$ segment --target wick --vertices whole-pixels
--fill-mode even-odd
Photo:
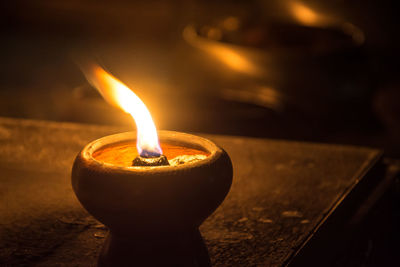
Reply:
[[[170,165],[168,159],[163,155],[147,157],[142,156],[138,155],[132,162],[132,166],[168,166]]]

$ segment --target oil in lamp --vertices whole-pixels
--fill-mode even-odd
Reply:
[[[94,141],[85,146],[75,159],[72,171],[72,187],[79,201],[88,212],[109,228],[109,233],[104,244],[98,260],[98,266],[210,266],[208,252],[198,228],[207,217],[222,203],[230,188],[232,181],[232,165],[229,157],[224,150],[209,140],[190,134],[168,131],[157,131],[149,112],[144,104],[128,87],[97,65],[92,64],[83,70],[88,80],[109,103],[122,109],[134,118],[137,128],[137,132],[128,132],[107,136]]]

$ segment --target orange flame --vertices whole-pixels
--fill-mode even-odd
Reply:
[[[130,89],[120,81],[102,68],[95,64],[91,64],[90,67],[82,69],[87,79],[100,93],[108,103],[121,109],[132,116],[137,126],[137,149],[140,155],[144,157],[156,157],[161,155],[162,151],[160,146],[156,128],[149,111],[139,97]]]

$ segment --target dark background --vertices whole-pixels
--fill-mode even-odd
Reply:
[[[400,143],[397,137],[400,131],[399,82],[397,74],[398,43],[397,13],[391,1],[279,1],[168,1],[39,1],[4,1],[0,56],[0,116],[107,124],[133,124],[128,116],[106,104],[95,90],[88,85],[74,61],[77,55],[90,55],[134,90],[146,103],[160,129],[188,131],[365,145],[385,148],[387,153],[394,156],[399,155]],[[219,55],[184,39],[183,30],[189,24],[193,25],[203,40],[222,46],[234,45],[233,52],[245,48],[244,59],[255,62],[251,73],[233,68],[221,61]],[[232,17],[239,26],[229,31],[223,28],[224,21]],[[295,7],[300,5],[304,14],[298,17]],[[264,71],[254,75],[260,69]]]

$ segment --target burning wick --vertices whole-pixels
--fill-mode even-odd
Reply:
[[[161,166],[170,165],[168,159],[163,155],[161,155],[157,157],[146,157],[138,156],[133,160],[132,165],[133,166]]]
[[[145,105],[135,93],[123,83],[99,66],[96,64],[92,63],[84,66],[82,69],[89,83],[98,90],[103,97],[108,103],[121,109],[125,112],[130,114],[136,123],[137,129],[137,144],[136,144],[139,156],[134,159],[131,166],[157,166],[170,165],[167,159],[163,154],[160,146],[156,128],[150,113]]]

